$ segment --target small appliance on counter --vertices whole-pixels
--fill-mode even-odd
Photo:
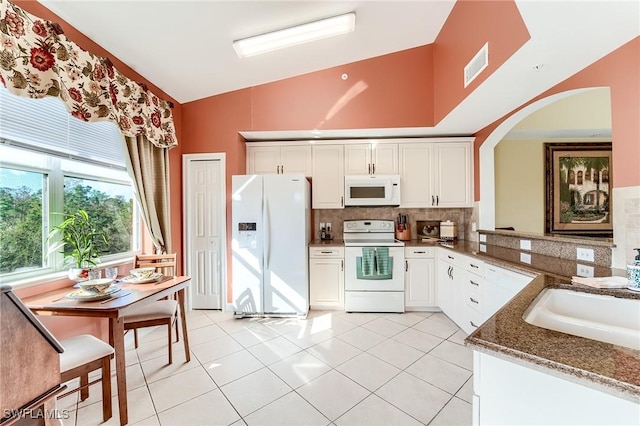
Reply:
[[[457,240],[457,224],[449,220],[440,223],[440,240]]]
[[[331,234],[331,223],[320,223],[320,234],[321,240],[331,240],[334,238]]]
[[[396,230],[395,238],[402,241],[407,241],[411,239],[411,235],[410,226],[407,215],[399,214],[397,219]]]

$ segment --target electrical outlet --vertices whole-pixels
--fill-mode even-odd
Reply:
[[[577,260],[581,260],[585,261],[594,262],[594,249],[580,248],[578,246],[576,256]]]
[[[487,235],[485,234],[480,234],[479,239],[480,237],[480,242],[486,243],[487,239]]]
[[[588,278],[592,278],[594,275],[594,268],[591,266],[583,265],[581,264],[577,264],[577,273],[576,271],[577,276]]]
[[[531,264],[531,254],[527,253],[520,253],[520,261],[524,263]]]
[[[531,241],[529,240],[520,240],[520,249],[522,250],[526,250],[530,251],[531,249]]]
[[[486,252],[487,250],[487,246],[484,244],[480,244],[479,246],[480,252]]]

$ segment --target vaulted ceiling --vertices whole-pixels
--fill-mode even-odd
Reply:
[[[172,1],[150,0],[109,1],[99,0],[70,1],[64,0],[38,0],[43,4],[181,103],[189,102],[214,95],[423,45],[433,43],[455,4],[453,0],[384,1]],[[530,40],[437,125],[436,133],[475,131],[582,69],[640,34],[640,2],[633,0],[554,1],[516,0],[516,4],[531,36]],[[350,11],[356,11],[356,32],[245,59],[237,58],[232,46],[233,40]]]

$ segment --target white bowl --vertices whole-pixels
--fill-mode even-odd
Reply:
[[[137,268],[130,270],[130,274],[134,276],[139,279],[143,279],[150,278],[153,274],[155,271],[155,267],[147,267],[145,268]]]
[[[79,282],[78,285],[83,291],[90,291],[98,293],[104,292],[111,285],[114,280],[109,278],[99,278],[101,279],[96,279]]]

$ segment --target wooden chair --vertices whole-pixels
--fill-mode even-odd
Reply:
[[[109,420],[112,416],[111,375],[110,360],[114,352],[114,347],[91,335],[79,335],[60,342],[65,351],[60,354],[60,369],[61,383],[77,378],[81,378],[79,387],[58,397],[61,398],[75,392],[80,391],[80,400],[85,401],[89,396],[89,387],[98,381],[102,381],[102,398],[103,422]],[[89,383],[89,373],[101,368],[101,378]]]
[[[124,317],[124,326],[125,330],[134,330],[134,344],[137,349],[139,345],[137,330],[139,328],[166,325],[168,330],[168,360],[170,365],[172,362],[172,325],[175,325],[176,341],[179,341],[179,336],[177,320],[177,310],[178,304],[176,300],[168,299],[154,302],[137,310],[135,312]],[[174,276],[176,267],[176,253],[171,254],[155,255],[136,255],[134,262],[134,268],[147,267],[155,267],[157,271],[169,276]]]

